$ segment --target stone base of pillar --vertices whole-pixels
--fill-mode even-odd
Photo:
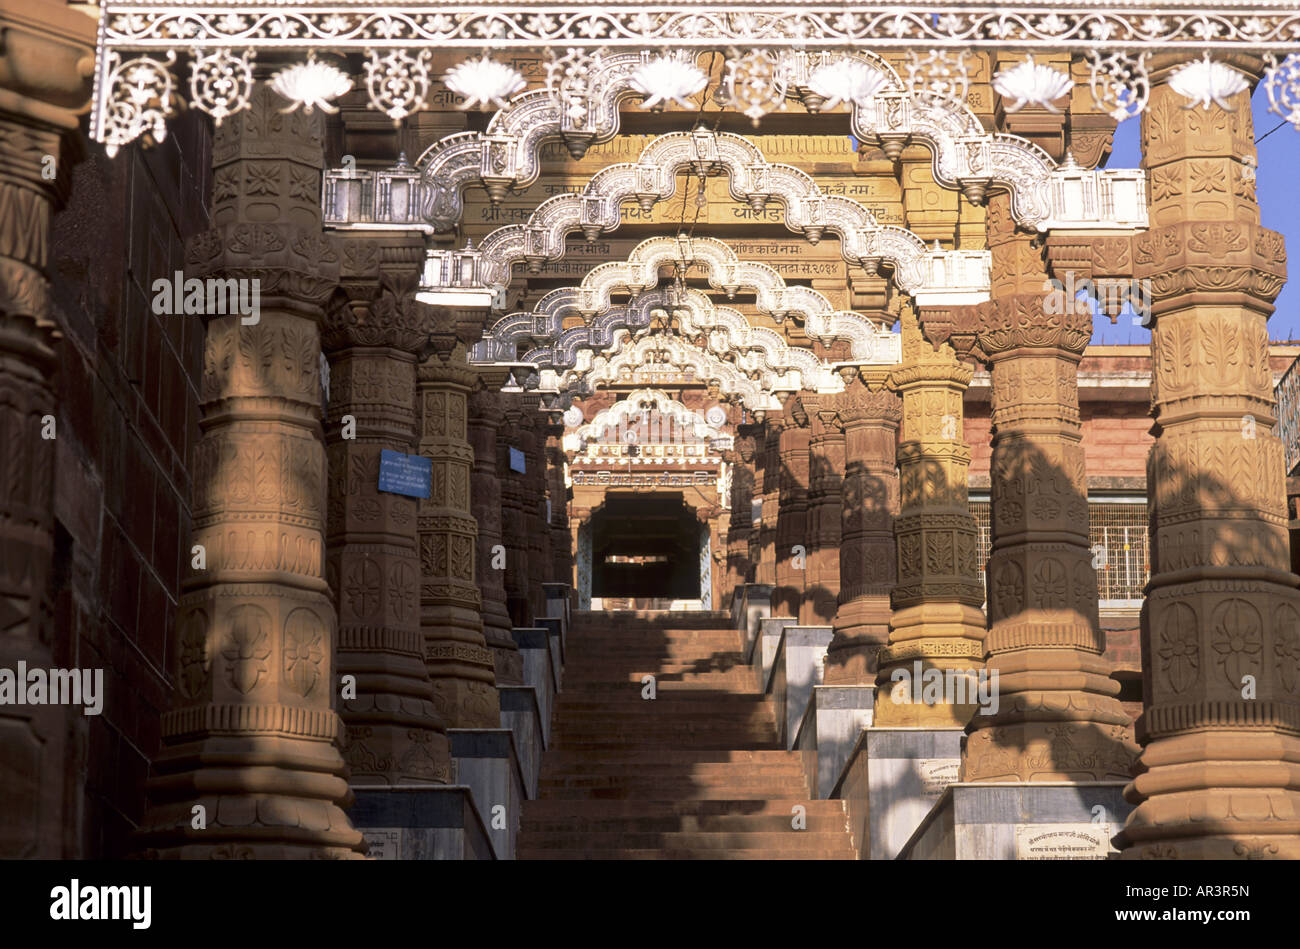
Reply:
[[[1106,859],[1116,851],[1111,839],[1131,808],[1122,798],[1122,782],[1071,782],[1012,785],[955,783],[948,787],[898,854],[898,860],[981,860]]]
[[[933,703],[911,701],[917,661],[923,671],[930,669],[973,673],[983,668],[984,614],[978,608],[950,602],[939,602],[904,608],[894,613],[891,643],[878,652],[876,723],[880,726],[934,728],[964,727],[978,710],[975,703],[949,704],[945,701]]]
[[[384,860],[489,860],[497,859],[487,829],[488,816],[479,813],[470,787],[453,785],[436,788],[394,788],[379,790],[358,790],[350,812],[353,822],[365,838],[368,858]]]
[[[927,816],[945,788],[957,778],[960,765],[963,730],[959,728],[888,728],[873,725],[861,732],[831,796],[845,801],[852,829],[865,859],[894,860]]]
[[[514,859],[522,805],[527,796],[521,764],[510,729],[449,729],[458,782],[470,788],[477,812],[485,823],[497,859]]]
[[[1138,754],[1130,720],[1118,701],[1119,684],[1109,677],[1109,666],[1101,658],[1073,649],[1035,649],[999,654],[987,670],[997,673],[998,708],[991,714],[978,713],[970,723],[962,775],[964,781],[981,782],[1128,781]]]
[[[1274,733],[1245,733],[1239,730],[1215,730],[1173,736],[1147,746],[1141,760],[1147,769],[1125,788],[1125,799],[1140,806],[1117,837],[1122,859],[1300,859],[1300,791],[1296,790],[1295,764],[1300,761],[1300,738]]]
[[[878,667],[878,653],[887,644],[891,614],[888,595],[877,597],[860,597],[839,607],[833,622],[835,635],[828,649],[825,672],[826,684],[875,684]]]

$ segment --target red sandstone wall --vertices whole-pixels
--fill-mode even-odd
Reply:
[[[59,524],[55,603],[59,665],[105,669],[104,714],[85,718],[78,744],[85,780],[81,826],[75,831],[74,856],[115,857],[127,851],[129,834],[144,808],[143,784],[159,744],[159,718],[172,692],[168,644],[175,615],[183,551],[191,520],[189,459],[198,436],[197,396],[202,364],[203,325],[200,317],[153,315],[151,282],[184,268],[184,238],[207,227],[206,208],[210,182],[210,135],[205,120],[195,113],[170,123],[167,141],[152,149],[130,147],[109,162],[95,145],[87,148],[92,157],[74,170],[74,193],[68,210],[56,216],[52,237],[51,271],[55,315],[65,334],[60,346],[55,513]]]

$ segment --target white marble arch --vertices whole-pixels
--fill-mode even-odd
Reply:
[[[619,430],[627,427],[632,416],[642,413],[641,403],[648,401],[656,402],[656,412],[671,420],[675,429],[689,433],[691,437],[700,442],[713,442],[727,437],[725,432],[708,422],[704,415],[689,408],[662,389],[650,388],[639,388],[626,393],[616,402],[597,413],[591,420],[566,433],[562,439],[566,451],[582,451],[588,442],[599,440],[603,434],[612,429]]]
[[[627,340],[644,337],[670,316],[680,334],[722,359],[734,364],[749,377],[770,385],[783,378],[798,378],[801,387],[825,391],[838,391],[837,377],[843,367],[861,365],[893,365],[901,361],[901,337],[861,317],[866,327],[854,340],[850,358],[832,363],[821,359],[809,350],[790,346],[782,333],[751,325],[745,315],[734,308],[716,305],[705,293],[689,287],[682,293],[668,288],[645,291],[627,305],[604,312],[587,325],[561,329],[563,314],[572,307],[561,294],[539,300],[539,309],[546,303],[543,313],[518,313],[502,318],[469,353],[472,364],[498,363],[515,365],[521,362],[562,371],[577,364],[580,351],[613,352]],[[534,341],[541,344],[519,355],[520,346]]]
[[[784,346],[782,335],[750,326],[747,320],[732,308],[716,308],[705,295],[689,290],[680,302],[662,293],[645,294],[660,283],[659,270],[667,263],[704,266],[710,285],[732,296],[741,289],[755,291],[757,308],[780,321],[792,314],[800,317],[806,334],[828,345],[839,339],[850,343],[850,359],[869,363],[898,361],[897,337],[856,311],[837,311],[825,296],[811,287],[788,286],[777,270],[762,263],[740,261],[726,242],[713,238],[653,237],[635,246],[625,262],[609,262],[592,268],[577,287],[558,288],[544,295],[530,312],[518,312],[502,316],[493,323],[471,357],[481,361],[512,360],[521,342],[528,340],[556,346],[563,338],[579,341],[582,334],[562,330],[564,314],[575,311],[581,314],[595,344],[615,326],[637,327],[650,324],[649,306],[672,309],[685,304],[702,328],[720,327],[731,335],[730,343],[747,349],[751,338],[778,337]],[[633,301],[621,309],[617,323],[602,318],[611,310],[611,295],[617,291],[629,291]]]
[[[1064,183],[1071,175],[1038,146],[1016,135],[988,132],[965,102],[913,96],[889,62],[869,50],[804,53],[803,71],[836,58],[847,58],[869,70],[878,91],[852,107],[851,126],[858,139],[880,145],[893,157],[908,143],[924,145],[931,153],[934,179],[942,186],[961,190],[976,204],[991,190],[1009,190],[1013,217],[1020,225],[1034,229],[1102,227],[1146,227],[1145,191],[1129,200],[1130,184],[1146,178],[1141,170],[1091,170],[1093,191],[1102,198],[1085,206],[1071,206]],[[587,91],[570,111],[544,88],[520,93],[492,118],[485,132],[454,133],[431,145],[417,160],[425,193],[421,214],[434,229],[451,230],[463,213],[463,190],[471,183],[483,183],[496,201],[511,188],[528,187],[540,173],[539,150],[543,143],[561,140],[578,156],[591,144],[612,140],[620,130],[619,104],[625,99],[644,96],[633,85],[633,75],[649,56],[646,51],[604,52],[587,75]],[[790,83],[788,95],[800,95],[800,83]],[[1118,184],[1121,201],[1108,200]]]
[[[540,368],[536,389],[543,394],[558,394],[565,401],[594,392],[598,387],[634,383],[638,373],[655,373],[674,377],[668,382],[689,381],[717,387],[721,400],[739,402],[752,412],[765,413],[781,410],[783,395],[806,387],[797,371],[764,374],[756,381],[734,364],[677,336],[651,335],[624,344],[627,332],[620,330],[613,351],[600,353],[590,350],[580,350],[574,365],[561,370]],[[842,391],[843,383],[837,377],[826,381],[831,391]]]
[[[732,133],[699,130],[667,133],[648,142],[637,162],[611,165],[592,176],[582,192],[557,195],[539,203],[527,222],[500,227],[485,236],[478,247],[455,253],[475,255],[479,260],[478,283],[499,289],[509,285],[513,263],[527,261],[535,268],[564,256],[566,235],[580,228],[589,239],[621,227],[620,206],[626,198],[636,198],[644,207],[674,197],[678,168],[690,165],[709,174],[727,172],[732,195],[751,204],[777,198],[784,209],[785,227],[815,242],[828,230],[838,235],[843,258],[874,273],[883,262],[891,266],[896,286],[913,296],[919,305],[957,305],[983,302],[989,295],[991,260],[988,250],[945,250],[928,248],[918,236],[903,227],[879,224],[865,206],[847,197],[825,194],[810,175],[793,166],[768,162],[750,139]]]

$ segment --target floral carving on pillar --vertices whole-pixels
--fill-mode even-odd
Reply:
[[[1011,220],[1006,195],[989,199],[988,238],[994,261],[994,298],[965,313],[960,330],[973,332],[979,352],[990,363],[992,380],[992,546],[987,568],[991,582],[986,669],[997,672],[1000,698],[997,710],[982,711],[970,724],[963,754],[963,781],[1097,781],[1127,779],[1136,753],[1130,721],[1118,702],[1119,684],[1110,678],[1097,611],[1097,579],[1089,546],[1087,488],[1077,390],[1077,367],[1093,331],[1091,309],[1070,300],[1062,313],[1044,310],[1049,277],[1041,248]]]
[[[892,674],[899,667],[912,674],[917,661],[925,668],[977,671],[982,668],[984,631],[983,594],[976,572],[975,522],[969,511],[967,485],[970,452],[962,434],[963,396],[973,374],[946,341],[935,346],[922,334],[921,321],[911,307],[902,308],[903,363],[889,374],[889,386],[900,395],[902,410],[898,459],[900,474],[900,510],[894,526],[897,545],[897,584],[893,590],[888,644],[878,653],[876,724],[937,727],[964,726],[974,711],[974,705],[912,703],[900,700]]]
[[[285,101],[264,85],[256,86],[248,109],[216,129],[213,152],[214,180],[213,229],[195,236],[187,246],[187,273],[260,283],[259,321],[245,324],[239,316],[208,316],[201,396],[202,438],[195,452],[192,543],[206,550],[206,565],[183,575],[177,628],[185,638],[175,652],[184,699],[162,717],[162,744],[148,787],[150,802],[137,836],[147,854],[163,857],[217,857],[234,852],[260,857],[356,857],[364,845],[341,808],[348,792],[339,751],[340,719],[332,707],[334,686],[322,684],[338,647],[336,610],[325,571],[326,459],[321,433],[320,326],[340,273],[337,247],[322,234],[315,195],[289,186],[295,175],[316,173],[323,161],[321,116],[283,113]],[[207,826],[198,830],[192,823],[195,805],[205,808]],[[196,652],[195,633],[206,627],[207,648]]]
[[[897,576],[894,523],[899,511],[899,480],[896,468],[896,440],[902,412],[901,399],[887,387],[888,371],[864,369],[837,399],[844,435],[845,472],[842,486],[839,601],[833,622],[835,636],[828,648],[825,679],[828,684],[869,684],[875,681],[878,653],[888,640],[890,616],[890,594]]]
[[[1151,286],[1154,444],[1147,464],[1152,516],[1152,573],[1142,615],[1145,703],[1140,765],[1125,794],[1136,807],[1116,840],[1125,858],[1171,856],[1185,859],[1300,858],[1300,782],[1291,763],[1300,758],[1300,682],[1295,673],[1300,579],[1290,572],[1283,448],[1277,436],[1266,322],[1287,273],[1282,236],[1261,226],[1254,186],[1254,137],[1248,89],[1190,110],[1168,81],[1180,62],[1171,55],[1153,62],[1151,98],[1142,125],[1143,163],[1151,177],[1150,230],[1133,238],[1135,276]],[[1258,72],[1259,63],[1243,57],[1233,65]]]
[[[384,448],[408,454],[415,450],[415,356],[431,326],[431,310],[414,299],[423,247],[417,243],[394,245],[377,236],[341,240],[341,288],[326,316],[322,339],[331,367],[326,437],[329,468],[327,559],[339,614],[338,674],[354,676],[355,697],[340,699],[340,713],[347,727],[343,751],[354,784],[418,785],[451,782],[452,769],[445,723],[434,706],[432,685],[425,664],[419,612],[419,565],[414,497],[379,490],[379,459]],[[343,417],[352,417],[352,431],[344,436]]]
[[[417,399],[419,407],[419,453],[433,460],[430,498],[421,502],[417,517],[421,571],[421,627],[424,637],[425,659],[433,685],[435,706],[450,728],[499,728],[500,708],[494,670],[494,656],[484,640],[480,592],[476,581],[477,525],[471,511],[471,473],[474,452],[468,440],[468,397],[480,380],[468,365],[464,345],[456,338],[444,316],[445,327],[432,333],[430,350],[417,369]]]

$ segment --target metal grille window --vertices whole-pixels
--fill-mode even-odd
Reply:
[[[1090,499],[1089,507],[1090,529],[1090,545],[1096,552],[1098,544],[1105,549],[1105,558],[1098,566],[1099,598],[1104,607],[1135,607],[1141,604],[1143,588],[1149,576],[1148,525],[1148,510],[1145,497],[1107,497]],[[981,579],[987,584],[985,569],[991,547],[991,502],[986,498],[971,498],[969,506],[977,525],[978,563]]]

